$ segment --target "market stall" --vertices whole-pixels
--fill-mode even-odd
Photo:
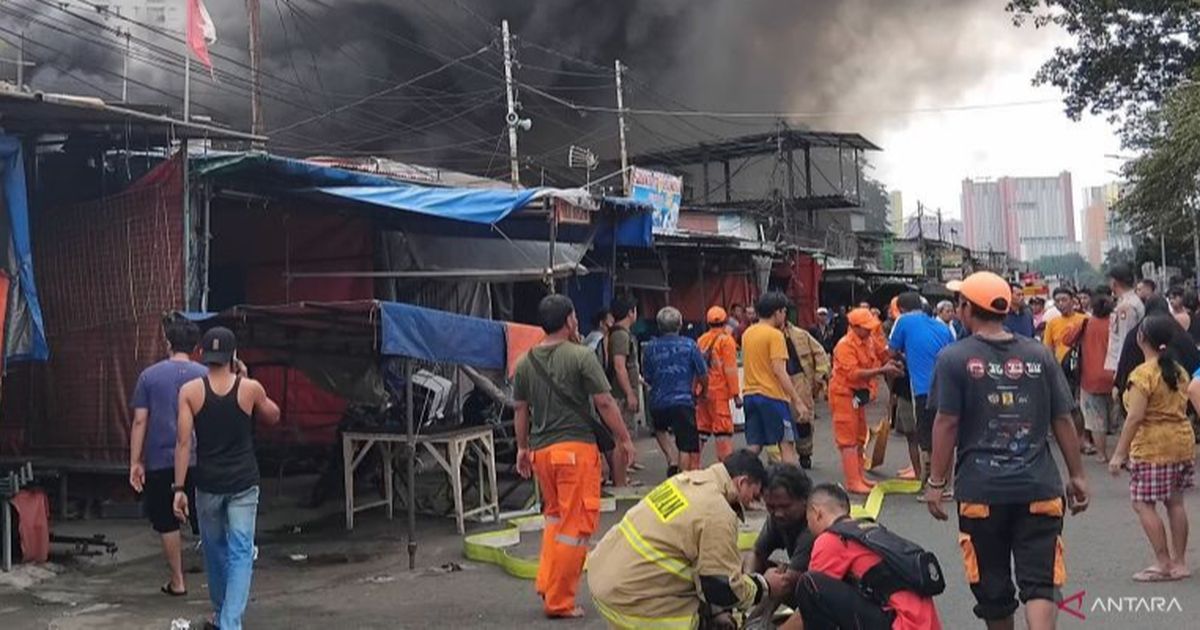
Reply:
[[[494,399],[503,397],[503,390],[492,381],[503,381],[513,360],[539,339],[532,327],[455,314],[396,302],[365,300],[327,303],[310,302],[268,307],[238,306],[216,314],[192,314],[204,326],[225,325],[237,333],[241,355],[253,373],[256,365],[286,364],[304,372],[312,382],[346,399],[348,405],[379,410],[365,421],[340,430],[340,476],[345,491],[346,528],[353,528],[355,512],[385,505],[389,518],[393,515],[395,496],[400,495],[407,510],[410,566],[415,566],[415,517],[417,509],[417,470],[423,456],[431,459],[448,480],[457,528],[462,533],[466,517],[499,515],[495,430],[504,423],[500,413],[481,425],[464,421],[465,388]],[[368,460],[383,468],[383,497],[375,502],[360,503],[355,496],[355,472]],[[477,500],[468,506],[463,492],[469,481],[477,491]],[[397,492],[394,466],[402,460],[404,472]],[[267,383],[268,392],[286,400],[287,394]]]

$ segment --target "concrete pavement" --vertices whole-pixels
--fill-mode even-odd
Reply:
[[[331,503],[323,513],[291,508],[294,480],[281,498],[268,491],[260,522],[260,557],[256,565],[253,598],[245,619],[248,628],[604,628],[582,587],[580,601],[589,613],[585,620],[552,622],[541,617],[531,582],[510,578],[497,567],[464,561],[451,519],[421,518],[417,572],[408,572],[402,519],[388,522],[380,511],[363,513],[353,534],[342,531],[340,514]],[[188,597],[171,598],[156,591],[165,578],[154,534],[139,521],[91,521],[63,526],[86,533],[102,531],[119,540],[123,550],[117,558],[71,563],[59,575],[22,589],[0,584],[0,627],[13,630],[50,628],[77,629],[121,628],[166,630],[174,618],[186,618],[197,628],[209,609],[202,573],[191,573]],[[1068,583],[1063,595],[1080,593],[1083,620],[1062,613],[1059,628],[1170,630],[1195,627],[1200,610],[1200,577],[1181,582],[1147,585],[1133,583],[1128,576],[1151,562],[1150,550],[1128,504],[1127,479],[1112,478],[1098,462],[1086,462],[1093,498],[1089,512],[1066,520]],[[972,598],[964,581],[954,523],[937,523],[911,495],[887,497],[880,517],[890,527],[938,554],[947,575],[948,591],[936,600],[946,629],[983,627],[971,614]],[[816,466],[811,475],[818,481],[838,481],[840,476],[825,412],[818,419]],[[637,475],[650,486],[661,479],[665,468],[651,438],[638,441],[647,470]],[[904,465],[903,438],[893,438],[885,470],[894,471]],[[1199,496],[1189,494],[1189,513],[1197,523]],[[1200,566],[1194,541],[1189,547],[1193,566]],[[200,567],[199,556],[189,551],[188,565]],[[537,542],[526,540],[521,548],[533,550]]]

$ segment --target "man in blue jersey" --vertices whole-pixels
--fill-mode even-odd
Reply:
[[[901,314],[892,329],[888,345],[892,352],[903,356],[908,373],[912,396],[913,414],[916,420],[914,430],[904,431],[913,468],[924,482],[928,474],[929,454],[932,448],[932,428],[935,411],[928,409],[928,398],[937,357],[941,349],[954,342],[953,335],[943,322],[925,313],[920,295],[915,292],[905,292],[898,297],[897,304]]]

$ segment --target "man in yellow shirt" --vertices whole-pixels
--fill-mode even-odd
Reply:
[[[789,357],[783,330],[787,322],[788,298],[780,292],[771,292],[763,295],[756,304],[756,312],[760,321],[746,329],[742,336],[744,384],[745,435],[749,450],[757,454],[765,446],[778,444],[783,462],[797,464],[798,458],[795,446],[795,417],[808,417],[812,409],[800,397],[788,373],[787,366]]]
[[[1046,323],[1043,338],[1044,344],[1053,351],[1057,360],[1060,364],[1070,350],[1070,346],[1066,341],[1068,331],[1085,320],[1087,316],[1077,311],[1074,292],[1065,286],[1055,289],[1053,296],[1056,307],[1061,315]]]

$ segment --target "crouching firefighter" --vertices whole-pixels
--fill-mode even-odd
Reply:
[[[836,484],[820,484],[810,493],[807,516],[809,530],[816,536],[808,569],[794,586],[797,612],[780,627],[787,630],[938,630],[942,627],[932,598],[945,590],[944,578],[936,556],[872,521],[857,521],[851,518],[848,494]]]
[[[744,574],[737,539],[741,509],[758,500],[768,475],[757,456],[743,449],[707,469],[682,473],[658,486],[628,512],[618,525],[609,530],[589,557],[587,579],[596,608],[613,628],[652,628],[689,630],[698,627],[733,627],[732,611],[745,611],[768,596],[790,592],[795,580],[776,568],[761,574]]]

